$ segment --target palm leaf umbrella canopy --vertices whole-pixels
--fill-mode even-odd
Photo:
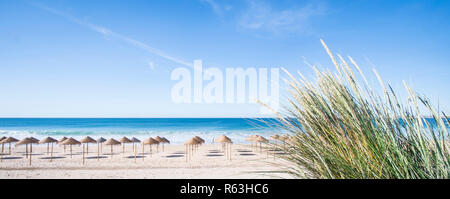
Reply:
[[[125,150],[125,145],[126,143],[130,143],[134,142],[126,137],[121,137],[123,138],[119,139],[119,142],[123,143],[122,144],[122,153],[124,156]]]
[[[80,142],[75,139],[71,137],[72,138],[69,138],[62,142],[63,145],[70,145],[70,156],[72,159],[72,145],[81,145],[81,142]]]
[[[133,149],[135,153],[136,151],[135,143],[139,143],[142,142],[138,139],[134,137],[133,136],[131,140],[133,144]]]
[[[140,140],[134,137],[130,140],[134,143],[138,143],[141,142]]]
[[[150,145],[150,157],[152,154],[152,145],[160,144],[159,143],[159,142],[153,138],[151,138],[151,137],[143,141],[143,154],[144,152],[144,145]]]
[[[88,155],[89,153],[88,147],[89,145],[87,144],[92,143],[94,144],[98,142],[97,141],[89,136],[86,136],[86,137],[80,140],[80,142],[87,145],[87,149],[86,151]]]
[[[47,156],[49,153],[49,146],[51,143],[50,162],[52,161],[53,153],[53,143],[57,143],[59,141],[51,137],[47,137],[45,138],[44,139],[39,141],[39,144],[47,144]]]
[[[30,138],[25,138],[15,144],[15,146],[26,145],[26,157],[28,157],[28,145],[29,143],[31,147],[31,145],[36,143],[36,141]],[[31,153],[29,156],[29,165],[31,165]]]
[[[64,137],[59,140],[58,139],[58,143],[61,143],[68,139],[67,137]]]
[[[204,144],[205,142],[205,140],[198,136],[194,136],[193,138],[198,140],[200,143],[200,144]]]
[[[262,148],[261,143],[266,143],[269,141],[267,139],[263,137],[258,135],[255,140],[256,142],[260,144],[260,152],[262,152]]]
[[[39,139],[32,137],[28,137],[32,142],[30,145],[30,156],[31,156],[33,151],[32,150],[32,144],[39,144]]]
[[[63,145],[64,149],[64,154],[66,151],[66,145],[61,144],[66,140],[69,138],[66,137],[61,138],[59,141],[58,139],[58,144],[61,145]]]
[[[280,138],[281,137],[277,134],[273,135],[268,139],[275,141],[274,144],[275,144],[275,150],[273,150],[273,155],[275,160],[275,153],[277,145],[277,142],[276,141],[281,141]]]
[[[230,138],[224,135],[222,135],[216,139],[216,143],[217,142],[222,144],[222,152],[223,150],[225,154],[230,161],[231,159],[231,146],[232,142]]]
[[[2,145],[2,147],[1,156],[3,156],[4,150],[4,143],[2,141],[8,137],[3,136],[3,137],[0,138],[0,142]],[[0,158],[1,160],[2,158],[0,156]]]
[[[13,137],[9,137],[7,138],[6,138],[1,141],[2,145],[2,154],[3,152],[3,145],[7,143],[9,144],[9,150],[8,154],[11,154],[11,143],[15,143],[19,141],[19,140]]]
[[[281,137],[277,134],[270,136],[270,139],[273,140],[279,140],[279,137]]]
[[[157,147],[157,151],[159,151],[159,144],[162,143],[163,139],[159,136],[157,136],[154,138],[157,142],[158,141]]]
[[[100,152],[102,152],[102,146],[105,141],[107,141],[105,138],[101,137],[97,139],[97,143],[100,148]]]
[[[161,141],[162,145],[162,149],[164,152],[164,144],[167,144],[165,143],[170,144],[170,141],[164,137],[163,136]]]
[[[142,142],[140,140],[134,137],[132,137],[131,141],[133,145],[133,150],[135,158],[135,161],[136,163],[137,151],[135,143],[137,143]]]
[[[89,154],[89,147],[88,149],[89,143],[93,143],[93,144],[97,143],[97,141],[89,136],[86,136],[86,137],[80,140],[80,141],[83,145],[82,158],[83,156],[83,166],[85,162],[85,155],[84,144],[86,144],[86,153]]]
[[[106,145],[110,145],[111,147],[111,159],[113,155],[113,147],[114,145],[118,145],[122,144],[118,141],[112,138],[109,139],[103,143]]]
[[[257,135],[251,135],[246,138],[245,139],[246,141],[251,142],[251,146],[252,148],[254,144],[256,145],[258,145],[254,143],[256,143],[256,141]]]
[[[196,138],[192,138],[190,139],[183,144],[186,146],[186,162],[191,159],[191,158],[193,151],[193,146],[199,144],[200,144],[199,140],[195,139]]]

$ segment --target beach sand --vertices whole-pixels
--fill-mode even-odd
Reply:
[[[145,156],[142,160],[142,145],[138,145],[138,156],[135,162],[132,144],[125,145],[125,155],[122,154],[122,146],[118,145],[113,147],[113,157],[110,156],[111,146],[102,146],[102,153],[97,161],[97,144],[89,144],[89,154],[86,154],[85,164],[83,166],[82,151],[82,146],[73,145],[73,157],[71,159],[68,145],[65,154],[62,146],[54,146],[54,160],[50,162],[46,145],[33,145],[32,166],[28,165],[30,160],[25,158],[25,146],[12,147],[12,154],[3,156],[3,160],[0,164],[0,179],[26,179],[31,178],[36,179],[40,178],[99,179],[169,179],[173,178],[180,179],[225,179],[230,178],[235,179],[258,179],[291,178],[288,174],[273,173],[281,169],[272,163],[280,163],[281,159],[265,152],[261,152],[247,145],[233,144],[232,149],[232,157],[230,162],[222,153],[220,144],[206,144],[199,147],[190,161],[186,162],[185,145],[165,145],[163,153],[160,145],[158,153],[153,145],[152,155],[149,154],[150,150],[149,145],[145,146]],[[8,150],[5,144],[5,154]]]

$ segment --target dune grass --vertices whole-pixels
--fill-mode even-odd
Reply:
[[[334,56],[323,41],[321,41],[337,70],[335,74],[328,71],[320,71],[314,68],[316,77],[314,81],[310,81],[301,74],[296,78],[286,70],[289,78],[285,80],[290,88],[290,96],[285,113],[277,113],[282,127],[290,132],[291,138],[286,145],[274,145],[287,155],[281,157],[290,163],[287,172],[300,178],[363,179],[420,179],[449,178],[449,171],[448,130],[446,124],[448,117],[442,112],[442,116],[434,109],[427,98],[419,95],[403,83],[409,95],[408,99],[402,103],[389,84],[385,84],[379,75],[374,70],[384,93],[377,94],[369,84],[360,68],[352,58],[348,57],[350,64],[340,55]],[[424,118],[426,114],[431,115],[435,122],[432,123]],[[359,76],[355,77],[355,68]]]

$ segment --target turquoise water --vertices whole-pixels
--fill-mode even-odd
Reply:
[[[0,118],[0,136],[12,136],[20,139],[26,137],[32,136],[39,139],[47,136],[51,136],[58,139],[64,136],[79,139],[86,136],[90,136],[96,139],[100,137],[117,139],[123,136],[131,137],[135,137],[141,140],[150,137],[158,136],[165,137],[175,144],[181,144],[190,138],[196,135],[202,137],[209,143],[216,137],[224,134],[231,138],[235,143],[244,143],[246,137],[252,134],[260,134],[264,136],[269,136],[275,133],[279,134],[282,130],[275,128],[269,128],[264,122],[275,122],[275,119],[255,119],[233,118]]]

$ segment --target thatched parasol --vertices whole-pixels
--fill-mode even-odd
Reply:
[[[86,152],[88,155],[89,151],[88,149],[89,143],[96,143],[98,142],[89,136],[86,136],[86,137],[80,140],[80,141],[83,145],[82,158],[83,156],[83,166],[85,162],[85,155],[84,144],[86,144]]]
[[[164,145],[165,143],[170,144],[170,141],[164,137],[162,137],[162,142],[161,140],[162,145],[162,149],[164,153]]]
[[[122,155],[124,155],[125,151],[125,143],[132,143],[132,140],[131,140],[126,137],[121,137],[123,138],[119,139],[119,142],[123,143],[122,144]]]
[[[8,137],[3,136],[3,137],[0,138],[0,142],[2,145],[2,149],[0,157],[0,163],[2,161],[2,157],[4,152],[4,143],[2,141]]]
[[[256,141],[257,135],[251,135],[246,138],[244,139],[247,141],[251,143],[251,147],[254,147],[254,144],[256,148],[257,146]]]
[[[198,144],[194,145],[194,150],[198,150],[198,146],[206,142],[205,141],[205,140],[197,136],[194,136],[193,139],[196,139],[198,142]]]
[[[7,138],[6,138],[1,141],[2,145],[2,154],[3,152],[3,144],[4,144],[8,143],[9,145],[9,151],[8,153],[10,156],[11,152],[11,143],[15,143],[19,141],[19,140],[13,137],[9,137]]]
[[[47,144],[47,156],[49,153],[49,146],[51,142],[51,147],[50,162],[52,162],[53,152],[53,143],[57,143],[59,141],[51,137],[47,137],[44,139],[39,141],[39,144]]]
[[[150,137],[150,138],[147,139],[143,141],[143,145],[150,145],[150,158],[152,154],[152,145],[156,145],[160,143],[156,140]],[[144,150],[144,147],[143,148]],[[144,151],[143,152],[144,154]]]
[[[104,143],[106,145],[110,145],[111,147],[111,159],[113,156],[113,145],[118,145],[122,144],[118,141],[112,138],[111,138]]]
[[[276,157],[275,152],[275,151],[277,148],[277,142],[276,141],[280,141],[280,136],[277,134],[273,135],[268,139],[275,141],[275,142],[274,141],[275,147],[273,151],[273,156],[275,160],[275,155]]]
[[[205,142],[205,140],[198,136],[194,136],[193,138],[198,140],[200,143],[200,144],[204,144]]]
[[[133,145],[133,151],[135,155],[135,163],[136,161],[137,151],[135,143],[137,143],[142,142],[140,140],[134,137],[132,137],[131,141]]]
[[[255,140],[258,144],[259,142],[260,148],[260,154],[262,151],[262,145],[260,144],[265,143],[269,142],[268,141],[267,139],[263,137],[258,135]]]
[[[183,144],[186,146],[186,161],[190,160],[193,153],[193,146],[201,143],[197,140],[198,139],[192,138],[190,139]]]
[[[4,152],[4,143],[2,141],[8,137],[3,136],[3,137],[0,138],[0,142],[2,145],[2,149],[0,157],[0,163],[2,161],[2,157]]]
[[[270,139],[275,141],[279,140],[280,136],[277,134],[270,136],[269,140]]]
[[[101,154],[102,152],[102,146],[104,141],[105,143],[106,139],[102,137],[101,137],[96,140],[98,145],[98,157],[100,152]]]
[[[61,145],[63,145],[64,149],[64,153],[66,153],[66,145],[61,144],[66,140],[69,138],[66,137],[61,138],[59,141],[58,139],[58,144]]]
[[[34,140],[30,138],[25,138],[15,144],[15,146],[24,145],[26,145],[26,156],[28,159],[28,145],[29,143],[31,147],[31,145],[36,143],[35,140]],[[30,153],[29,160],[29,165],[31,165],[31,155]]]
[[[100,153],[102,150],[102,143],[106,141],[107,140],[102,137],[98,138],[96,141],[98,146],[97,151],[97,156],[98,154],[97,159],[98,162],[99,160]]]
[[[70,156],[72,160],[72,145],[81,145],[81,142],[80,142],[75,139],[71,137],[72,138],[69,138],[62,142],[63,145],[70,145]]]
[[[216,143],[217,142],[222,144],[222,151],[224,151],[224,152],[227,157],[227,159],[231,160],[231,146],[232,142],[231,139],[224,135],[222,135],[216,139]]]
[[[157,148],[157,152],[159,152],[159,145],[162,141],[162,137],[158,136],[157,136],[154,138],[157,142],[158,140]]]
[[[86,136],[86,137],[80,140],[80,142],[87,145],[86,149],[86,153],[89,154],[88,145],[89,143],[93,143],[94,144],[98,142],[89,136]]]

